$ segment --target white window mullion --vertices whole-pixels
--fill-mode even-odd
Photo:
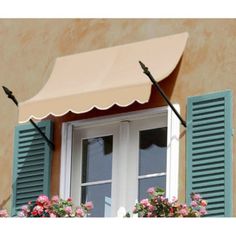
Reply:
[[[118,193],[117,200],[117,201],[113,203],[117,205],[116,206],[117,215],[122,214],[121,212],[123,212],[127,211],[127,193],[128,189],[127,182],[127,178],[129,178],[128,168],[129,152],[129,143],[130,137],[129,130],[130,122],[128,121],[122,121],[120,122],[119,133],[119,148],[118,150],[119,156],[117,164],[118,166],[118,177],[117,181],[114,181],[114,185],[116,185],[118,190],[117,195]]]
[[[71,196],[71,165],[72,157],[71,159],[72,153],[72,124],[68,123],[63,123],[62,126],[62,139],[61,158],[61,162],[60,181],[60,197],[64,199],[66,199]]]
[[[179,198],[178,197],[178,185],[179,177],[178,179],[179,171],[179,145],[180,125],[180,121],[170,107],[168,107],[168,125],[167,146],[167,168],[166,185],[167,187],[166,192],[166,196],[171,199],[173,197]],[[174,106],[176,110],[180,113],[180,109],[179,105],[175,104]]]

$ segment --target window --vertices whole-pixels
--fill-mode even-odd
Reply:
[[[147,197],[146,190],[152,186],[158,186],[165,189],[167,197],[177,196],[178,184],[178,149],[179,121],[169,108],[158,108],[156,109],[149,109],[144,111],[132,112],[124,114],[80,121],[69,122],[63,124],[61,170],[60,195],[65,198],[71,196],[74,200],[79,199],[76,203],[88,201],[93,201],[95,207],[90,216],[100,217],[117,216],[117,212],[122,209],[129,212],[137,201]]]

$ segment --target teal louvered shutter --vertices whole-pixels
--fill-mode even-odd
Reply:
[[[207,210],[208,212],[207,217],[215,217],[232,216],[232,134],[232,96],[231,91],[227,90],[226,91],[188,98],[187,113],[187,138],[186,142],[187,146],[187,195],[188,203],[190,202],[189,195],[191,192],[200,193],[204,199],[206,199],[208,203]]]
[[[49,146],[37,130],[33,126],[32,124],[25,124],[16,126],[15,130],[14,149],[14,156],[13,179],[12,208],[12,216],[15,216],[20,209],[22,205],[27,204],[28,201],[35,201],[37,197],[41,194],[49,195],[50,189],[50,180],[51,158],[52,153]],[[52,140],[52,133],[53,129],[51,121],[43,121],[36,124],[41,129],[50,140]]]

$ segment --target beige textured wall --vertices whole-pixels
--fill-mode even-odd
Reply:
[[[106,47],[153,38],[185,31],[189,32],[190,37],[181,63],[172,80],[170,96],[172,101],[180,104],[183,117],[185,117],[186,100],[188,96],[198,95],[214,91],[229,89],[233,90],[234,106],[234,125],[235,123],[236,101],[236,39],[236,20],[170,19],[124,20],[98,20],[94,19],[72,20],[0,20],[0,85],[5,85],[13,90],[19,101],[25,100],[37,93],[47,80],[53,67],[55,57]],[[0,171],[1,175],[0,182],[0,207],[10,207],[12,168],[13,142],[13,131],[17,121],[17,109],[14,104],[9,101],[1,91],[0,93]],[[180,149],[180,165],[182,170],[180,174],[180,199],[183,200],[185,196],[185,149],[185,134],[183,128]],[[60,152],[57,148],[53,161],[52,182],[52,195],[58,191]],[[57,119],[57,134],[60,134],[60,119]],[[236,194],[234,194],[234,215],[236,215]],[[168,84],[167,80],[161,84],[168,91]],[[236,175],[235,160],[234,156],[233,168],[235,180]],[[150,108],[156,104],[149,103]],[[234,193],[236,190],[236,185],[234,181]],[[236,149],[235,143],[233,153]],[[56,140],[59,145],[60,140]],[[90,116],[95,115],[91,112]]]

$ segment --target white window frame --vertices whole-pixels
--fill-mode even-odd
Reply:
[[[167,131],[167,155],[166,196],[171,199],[173,196],[178,197],[179,163],[179,145],[180,123],[173,111],[168,107],[160,107],[158,108],[148,109],[125,113],[81,120],[62,123],[61,163],[60,176],[60,197],[65,198],[71,197],[71,191],[72,169],[74,165],[72,165],[72,159],[74,154],[72,148],[75,138],[73,132],[75,136],[75,130],[86,128],[96,128],[100,126],[114,126],[114,124],[118,124],[119,138],[118,142],[119,148],[119,163],[117,162],[118,158],[113,158],[113,165],[118,165],[118,170],[127,170],[128,166],[135,164],[138,165],[138,161],[133,162],[133,161],[130,157],[130,151],[132,151],[127,144],[130,138],[129,120],[133,121],[152,118],[158,119],[158,117],[165,116],[166,117]],[[112,182],[124,187],[119,189],[119,194],[114,190],[112,190],[112,196],[118,199],[112,199],[112,216],[116,216],[118,209],[124,212],[131,209],[134,204],[134,195],[137,199],[137,190],[138,186],[133,186],[134,184],[138,182],[138,167],[137,166],[135,176],[137,174],[136,182],[127,176],[127,171],[123,171],[122,174],[117,172],[117,168],[113,168],[112,177]],[[179,113],[180,110],[179,105],[175,104],[174,106]],[[135,188],[131,191],[128,190],[129,185]],[[133,192],[130,195],[129,192]]]

